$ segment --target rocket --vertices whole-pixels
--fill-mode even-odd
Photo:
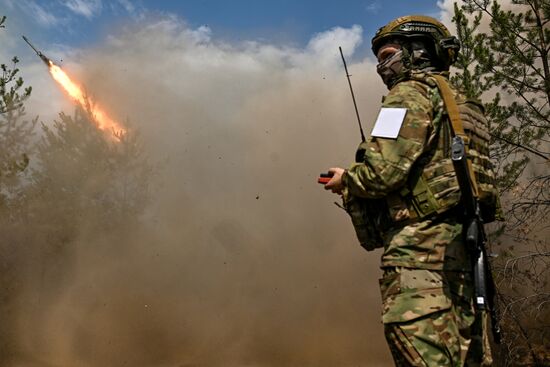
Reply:
[[[41,52],[36,49],[25,36],[22,36],[22,37],[27,44],[31,47],[42,60],[47,66],[50,66],[51,62],[50,59]]]

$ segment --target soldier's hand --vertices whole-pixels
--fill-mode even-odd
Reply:
[[[344,187],[342,180],[342,174],[346,171],[342,168],[336,167],[335,168],[331,168],[327,171],[333,175],[329,182],[323,187],[327,190],[331,190],[334,193],[338,194],[342,194]]]

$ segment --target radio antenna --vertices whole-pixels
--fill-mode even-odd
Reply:
[[[350,78],[351,76],[348,71],[347,65],[344,57],[343,52],[341,47],[339,47],[339,49],[344,66],[346,74],[352,97],[355,110],[360,130],[360,131],[362,142],[366,141],[361,122],[357,106],[355,97]]]

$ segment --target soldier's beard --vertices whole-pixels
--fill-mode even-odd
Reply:
[[[377,65],[377,72],[382,79],[385,85],[389,88],[394,84],[399,77],[401,77],[404,71],[403,56],[403,51],[399,50],[382,62]]]

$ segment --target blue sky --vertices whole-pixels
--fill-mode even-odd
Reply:
[[[8,25],[12,30],[25,35],[42,47],[53,44],[71,47],[85,47],[98,43],[115,27],[130,22],[147,22],[148,18],[171,16],[184,21],[193,29],[204,25],[210,27],[215,38],[235,40],[260,40],[276,43],[285,43],[300,46],[306,44],[312,35],[329,29],[336,26],[347,27],[357,24],[362,25],[365,40],[370,39],[378,27],[396,16],[413,13],[437,16],[439,12],[436,0],[421,0],[417,1],[399,0],[388,1],[376,0],[326,1],[305,0],[299,1],[288,0],[268,1],[235,0],[231,1],[209,0],[170,1],[164,0],[151,1],[145,0],[132,1],[127,0],[0,0],[0,12],[8,16]]]
[[[198,37],[207,41],[219,54],[208,56],[216,59],[220,55],[227,55],[225,46],[235,50],[228,58],[220,60],[229,75],[246,59],[264,65],[284,64],[289,62],[303,72],[329,64],[341,68],[336,46],[342,46],[350,65],[367,59],[374,61],[370,48],[370,40],[378,28],[397,17],[408,14],[422,14],[439,17],[443,8],[449,8],[451,0],[395,0],[391,1],[373,0],[324,1],[306,0],[299,1],[235,0],[231,1],[209,0],[170,1],[165,0],[0,0],[0,14],[8,17],[5,28],[0,33],[0,60],[5,62],[15,55],[19,57],[23,77],[28,84],[33,86],[33,96],[29,102],[43,116],[55,116],[59,110],[69,110],[70,101],[54,88],[50,76],[45,72],[41,62],[20,37],[24,34],[41,51],[72,74],[84,78],[85,69],[90,67],[90,54],[96,51],[108,49],[121,37],[125,46],[117,46],[108,52],[120,60],[115,68],[126,68],[126,64],[134,64],[137,60],[127,60],[118,48],[123,48],[149,59],[171,59],[173,65],[183,68],[181,55],[190,49],[181,49],[176,53],[173,47],[189,47],[176,38]],[[166,47],[153,47],[158,41],[170,37]],[[192,52],[202,52],[192,40]],[[255,50],[248,41],[262,46]],[[142,49],[140,43],[152,42]],[[202,63],[200,54],[195,62]],[[226,76],[216,74],[222,81]],[[170,35],[169,27],[176,27]],[[263,57],[264,51],[271,56]],[[148,29],[156,30],[153,35]],[[376,78],[374,69],[370,70]]]

